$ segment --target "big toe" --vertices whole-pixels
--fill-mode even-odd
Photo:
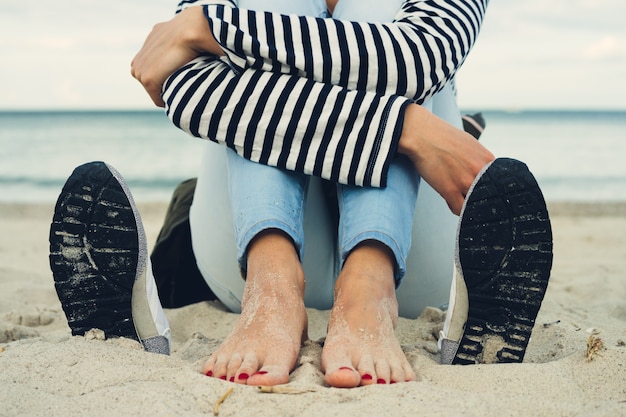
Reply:
[[[289,376],[290,370],[286,367],[269,365],[262,368],[247,379],[247,385],[256,386],[271,386],[285,384],[289,382]]]
[[[346,366],[342,366],[327,371],[324,378],[326,383],[330,386],[338,388],[351,388],[359,386],[361,383],[361,377],[357,371],[351,367]]]

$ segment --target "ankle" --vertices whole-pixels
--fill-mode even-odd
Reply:
[[[394,327],[396,323],[398,315],[398,305],[395,290],[395,284],[392,276],[387,276],[372,274],[368,271],[361,271],[361,273],[350,273],[342,271],[335,286],[335,300],[333,310],[339,311],[343,317],[349,321],[353,319],[359,320],[374,317],[379,319],[383,316],[388,316],[391,320]]]
[[[339,276],[335,287],[336,291],[340,289],[351,289],[350,291],[358,291],[362,289],[376,293],[380,292],[387,296],[395,294],[395,273],[396,263],[394,254],[387,246],[377,241],[365,241],[357,246],[350,254],[346,260]]]
[[[398,305],[394,287],[387,286],[380,279],[370,279],[362,275],[358,277],[344,275],[342,279],[337,281],[335,289],[335,300],[331,314],[331,322],[337,319],[346,322],[350,325],[362,328],[372,328],[377,327],[386,322],[393,328],[396,327],[398,315]]]
[[[268,287],[271,291],[279,291],[294,290],[303,297],[305,286],[304,272],[301,265],[298,254],[292,240],[283,232],[275,230],[269,230],[258,235],[250,244],[248,250],[246,280],[250,283],[254,283],[255,287],[261,289]]]

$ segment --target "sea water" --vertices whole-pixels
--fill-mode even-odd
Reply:
[[[593,202],[626,201],[626,112],[610,111],[528,111],[524,112],[486,112],[487,127],[481,141],[497,156],[510,156],[526,162],[536,177],[548,201],[570,201]]]
[[[173,190],[180,181],[197,175],[203,146],[218,146],[189,136],[175,128],[161,111],[101,111],[39,112],[0,112],[0,202],[54,202],[63,184],[75,166],[89,161],[102,160],[116,167],[126,179],[137,201],[168,201]],[[488,126],[480,140],[496,155],[517,158],[527,163],[537,178],[548,201],[574,201],[593,202],[626,201],[626,111],[483,111]]]
[[[125,177],[137,201],[168,201],[173,190],[180,181],[197,175],[202,146],[207,145],[204,141],[191,137],[174,127],[161,111],[83,111],[79,112],[0,112],[0,201],[31,202],[55,201],[65,181],[76,166],[91,161],[103,161],[113,166]]]

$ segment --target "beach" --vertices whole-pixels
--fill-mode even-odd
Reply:
[[[238,316],[228,312],[218,303],[208,302],[166,311],[173,331],[173,349],[171,357],[144,352],[136,342],[123,339],[104,340],[95,332],[85,337],[72,337],[55,291],[48,263],[48,234],[53,204],[0,203],[0,350],[0,416],[181,416],[207,416],[217,411],[220,416],[382,416],[626,416],[626,203],[549,203],[554,237],[554,263],[550,282],[523,364],[440,366],[435,336],[442,325],[444,312],[430,307],[416,320],[401,319],[396,332],[419,380],[415,382],[340,390],[325,386],[320,368],[320,341],[324,336],[329,312],[309,310],[309,341],[304,345],[286,392],[265,393],[254,387],[237,385],[204,376],[199,372],[202,363],[227,335]],[[163,203],[146,203],[139,206],[150,243],[156,239],[167,205]],[[215,410],[216,402],[231,388],[235,389]],[[591,337],[597,342],[589,355],[587,344]]]

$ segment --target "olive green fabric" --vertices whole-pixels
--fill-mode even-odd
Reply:
[[[192,203],[196,184],[196,178],[184,181],[175,189],[167,211],[164,222],[151,255],[152,267],[161,303],[164,308],[175,308],[203,301],[216,300],[215,296],[206,283],[198,269],[192,247],[189,219],[189,210]]]

